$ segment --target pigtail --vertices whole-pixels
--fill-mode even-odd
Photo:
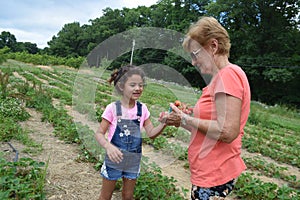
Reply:
[[[122,76],[129,71],[130,71],[131,67],[132,68],[134,67],[131,65],[127,65],[129,66],[124,66],[118,69],[115,69],[111,75],[112,76],[108,79],[108,83],[111,84],[113,81],[115,87],[116,85]]]
[[[113,81],[114,83],[118,75],[119,71],[120,70],[116,69],[111,73],[111,77],[106,81],[111,85]]]

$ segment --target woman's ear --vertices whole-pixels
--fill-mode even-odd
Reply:
[[[218,40],[214,39],[212,39],[210,45],[211,49],[214,55],[215,53],[216,55],[216,53],[218,49]]]

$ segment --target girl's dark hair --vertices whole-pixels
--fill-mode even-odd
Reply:
[[[143,80],[144,83],[145,81],[145,75],[144,71],[140,68],[136,66],[132,65],[129,65],[125,66],[120,67],[122,68],[116,69],[115,69],[108,80],[108,83],[111,84],[113,83],[115,87],[117,92],[122,95],[122,91],[120,90],[120,86],[123,87],[123,86],[127,80],[127,79],[133,75],[140,75]]]

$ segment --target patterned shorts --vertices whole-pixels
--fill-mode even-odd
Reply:
[[[191,194],[191,200],[202,200],[219,199],[224,199],[222,198],[218,198],[219,197],[225,197],[233,190],[235,182],[236,182],[235,179],[232,180],[222,185],[217,186],[209,188],[200,187],[198,186],[192,185]],[[216,198],[213,197],[218,197]]]

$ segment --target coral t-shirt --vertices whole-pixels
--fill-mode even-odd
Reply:
[[[108,105],[107,106],[102,115],[102,117],[110,122],[110,124],[107,138],[108,138],[109,141],[111,141],[117,125],[117,119],[116,106],[115,102],[113,102]],[[134,107],[129,109],[122,106],[121,105],[122,115],[122,119],[137,119],[137,105],[136,103]],[[145,119],[146,120],[150,117],[150,113],[146,105],[140,102],[142,105],[142,115],[140,118],[140,129],[142,130],[144,123]]]
[[[251,101],[249,84],[246,76],[243,70],[235,65],[231,64],[220,70],[216,76],[214,77],[209,85],[203,89],[201,96],[194,108],[194,117],[209,120],[217,120],[215,104],[215,94],[220,93],[225,93],[235,97],[241,99],[242,103],[240,126],[240,133],[234,141],[228,144],[224,142],[208,138],[207,136],[196,129],[192,130],[190,145],[188,151],[188,157],[190,165],[191,179],[192,184],[202,187],[211,187],[224,184],[233,179],[238,177],[246,167],[241,157],[242,137],[244,133],[244,127],[247,121],[250,110],[250,101]]]

